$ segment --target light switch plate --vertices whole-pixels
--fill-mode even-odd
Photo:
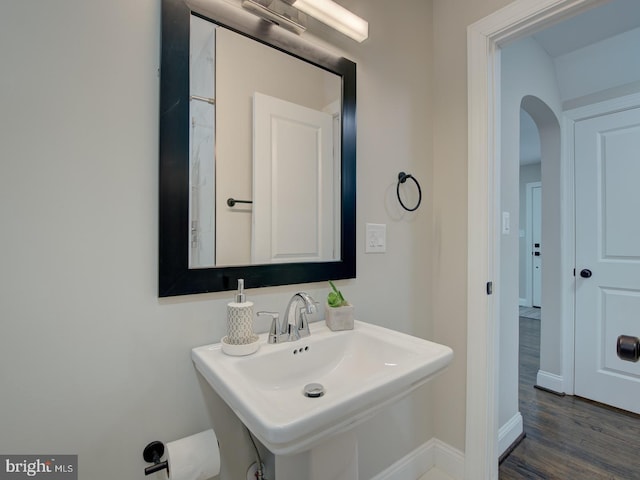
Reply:
[[[365,253],[386,253],[386,224],[378,224],[366,223],[366,240]]]
[[[510,212],[506,211],[502,211],[502,235],[506,235],[510,234]]]

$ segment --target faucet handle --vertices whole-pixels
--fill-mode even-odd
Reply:
[[[280,340],[279,315],[278,312],[258,311],[256,316],[271,316],[272,320],[271,325],[269,330],[268,341],[269,344],[278,343]]]
[[[317,312],[319,303],[310,295],[304,292],[299,292],[305,301],[305,307],[300,309],[299,315],[296,319],[296,326],[298,330],[300,337],[306,337],[310,335],[309,323],[307,316],[308,314],[312,314]]]
[[[316,301],[312,296],[305,292],[298,292],[297,294],[303,299],[305,304],[304,309],[306,313],[311,314],[316,312],[318,308],[319,302]]]

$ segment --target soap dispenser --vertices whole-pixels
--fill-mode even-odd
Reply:
[[[235,296],[234,301],[227,304],[227,335],[221,340],[223,352],[232,355],[247,355],[255,352],[259,346],[259,336],[254,333],[253,328],[253,302],[247,301],[244,291],[244,279],[238,279],[238,290]]]
[[[235,296],[235,301],[228,303],[227,308],[227,335],[228,343],[234,345],[250,344],[253,340],[253,302],[246,301],[246,296],[244,292],[244,279],[238,279],[238,290]]]

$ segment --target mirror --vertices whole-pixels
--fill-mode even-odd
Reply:
[[[160,297],[235,289],[238,279],[244,277],[246,288],[320,281],[355,277],[355,63],[311,45],[299,37],[223,1],[203,1],[163,0],[160,123],[160,218],[159,293]],[[282,117],[279,109],[317,116],[324,126],[321,134],[298,129],[298,117],[275,128],[261,128]],[[193,59],[203,48],[210,49],[218,71],[203,71]],[[209,222],[211,234],[198,232],[199,222]],[[332,151],[329,160],[321,162],[319,152]],[[228,198],[256,202],[227,204]],[[280,157],[273,157],[272,151],[286,152]],[[272,172],[285,172],[288,176],[276,177]],[[297,153],[310,150],[309,158]],[[299,143],[306,134],[310,141]],[[278,130],[278,135],[263,133]],[[324,143],[317,148],[319,137]]]
[[[333,261],[340,259],[339,240],[340,200],[340,150],[340,146],[341,77],[323,69],[192,14],[190,25],[190,175],[189,267],[198,268],[274,263]],[[301,219],[306,227],[299,228]]]

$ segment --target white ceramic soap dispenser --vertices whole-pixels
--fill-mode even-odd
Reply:
[[[259,337],[253,332],[253,302],[247,301],[244,291],[244,279],[238,279],[238,289],[234,301],[227,304],[227,336],[222,339],[223,352],[232,355],[246,355],[257,351]]]

